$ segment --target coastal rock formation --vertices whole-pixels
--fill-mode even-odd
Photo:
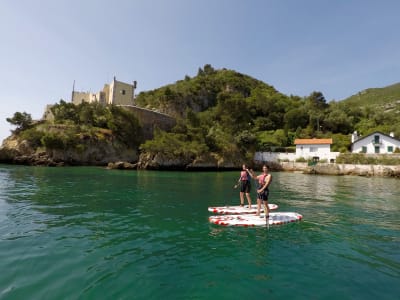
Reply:
[[[235,169],[240,167],[242,162],[232,159],[224,157],[220,157],[217,155],[211,153],[209,154],[194,158],[188,157],[175,157],[173,158],[162,153],[158,153],[154,155],[146,153],[141,153],[138,164],[138,168],[142,169],[165,170],[189,170],[193,169],[200,170],[217,170],[222,169],[226,170]]]
[[[0,163],[19,164],[37,166],[79,166],[83,165],[100,166],[105,166],[109,169],[142,169],[165,170],[227,170],[240,168],[243,160],[237,155],[232,155],[225,157],[213,153],[209,153],[198,157],[173,156],[162,153],[151,154],[142,153],[139,158],[138,151],[111,140],[103,140],[83,139],[79,142],[78,147],[70,147],[63,149],[50,149],[43,147],[34,147],[27,141],[22,139],[16,135],[12,135],[3,141],[2,147],[0,149]]]
[[[41,147],[32,147],[26,140],[22,140],[16,136],[12,135],[3,141],[2,147],[0,149],[0,162],[6,163],[30,165],[58,166],[69,165],[87,165],[106,166],[109,162],[122,161],[130,163],[137,161],[138,157],[137,151],[129,148],[121,144],[117,144],[106,140],[100,140],[96,141],[90,140],[82,140],[78,147],[71,147],[64,149],[48,149]]]
[[[128,170],[137,169],[137,164],[133,164],[128,162],[120,161],[116,162],[109,162],[107,166],[107,169],[113,169],[124,170]]]
[[[78,147],[71,147],[64,149],[47,149],[43,147],[33,147],[29,142],[13,135],[4,140],[0,152],[0,163],[20,164],[38,166],[60,166],[73,165],[80,166],[84,165],[105,166],[109,169],[142,169],[165,170],[228,170],[239,169],[243,161],[242,157],[236,153],[227,157],[212,153],[197,157],[176,157],[160,153],[153,154],[143,153],[139,156],[137,151],[112,140],[81,140]],[[284,171],[301,172],[306,174],[337,175],[375,176],[400,178],[400,165],[368,165],[346,164],[322,163],[310,166],[306,163],[286,162],[277,163],[267,162],[273,171]],[[261,167],[256,164],[255,168]]]

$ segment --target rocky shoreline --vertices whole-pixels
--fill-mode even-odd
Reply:
[[[349,175],[364,176],[369,177],[373,176],[386,177],[393,177],[400,178],[400,165],[372,165],[350,164],[323,163],[319,163],[314,166],[310,166],[306,163],[283,162],[276,165],[278,165],[277,169],[284,171],[301,172],[305,174],[332,175],[340,176]]]
[[[67,166],[100,166],[108,169],[127,170],[141,170],[198,171],[229,171],[241,169],[241,164],[235,165],[231,163],[227,165],[221,164],[219,165],[214,162],[205,163],[198,165],[193,164],[187,165],[177,161],[173,164],[168,163],[164,164],[162,161],[158,161],[157,164],[149,164],[143,161],[131,162],[121,160],[113,161],[106,163],[104,161],[95,163],[81,162],[74,161],[73,163],[59,160],[55,161],[43,153],[40,154],[18,156],[11,159],[0,159],[0,163],[36,166],[58,167]],[[336,164],[320,163],[314,166],[310,166],[306,163],[284,162],[265,162],[270,166],[272,171],[283,172],[300,172],[304,174],[319,175],[327,175],[342,176],[346,175],[371,177],[375,176],[380,177],[385,177],[400,178],[400,165],[393,166],[379,165]],[[256,161],[253,169],[259,169],[262,165]]]
[[[230,157],[222,157],[216,154],[210,154],[200,157],[193,158],[189,157],[173,157],[165,155],[161,153],[154,155],[143,153],[139,155],[138,151],[111,140],[81,140],[78,147],[71,147],[63,149],[48,149],[41,147],[32,147],[26,140],[21,140],[15,136],[11,136],[4,140],[0,150],[0,163],[35,166],[47,166],[51,167],[70,166],[101,166],[111,169],[135,169],[158,170],[200,170],[204,171],[219,170],[235,170],[241,166],[242,162],[242,158]]]
[[[49,166],[53,167],[70,166],[101,166],[109,169],[132,170],[142,169],[147,170],[204,171],[223,171],[240,170],[243,162],[240,158],[233,158],[219,157],[211,154],[206,157],[199,157],[195,159],[175,158],[166,157],[161,154],[152,156],[144,154],[138,155],[138,153],[120,145],[111,144],[107,142],[97,142],[84,145],[85,151],[77,151],[72,149],[47,151],[43,149],[33,149],[29,144],[24,141],[21,142],[13,138],[9,138],[4,141],[0,151],[0,163],[36,166]],[[260,169],[263,163],[267,163],[270,167],[272,171],[277,171],[300,172],[306,174],[331,175],[341,176],[346,175],[366,176],[367,177],[374,176],[400,178],[400,165],[362,165],[352,164],[318,163],[310,167],[307,163],[285,162],[260,162],[254,161],[254,170]]]

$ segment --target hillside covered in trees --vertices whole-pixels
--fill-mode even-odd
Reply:
[[[158,152],[166,153],[172,156],[176,155],[194,157],[209,152],[224,156],[232,155],[250,158],[255,151],[269,151],[280,150],[290,151],[295,138],[333,137],[332,151],[347,152],[351,142],[349,134],[356,130],[362,135],[366,135],[376,130],[387,133],[394,132],[396,136],[400,136],[400,84],[393,87],[386,93],[378,94],[379,100],[362,101],[369,93],[337,102],[327,102],[322,93],[314,90],[308,97],[289,96],[282,94],[273,87],[249,76],[228,69],[216,70],[208,64],[198,70],[198,75],[192,78],[188,76],[174,84],[168,85],[152,91],[140,93],[136,100],[138,105],[157,110],[176,116],[180,121],[171,133],[159,132],[154,140],[145,142],[141,147],[143,151],[154,154]]]
[[[32,147],[43,148],[48,152],[53,149],[64,150],[73,148],[79,152],[87,151],[88,141],[96,142],[107,140],[113,144],[133,149],[141,153],[140,159],[143,163],[158,156],[163,161],[173,161],[172,165],[189,165],[195,162],[207,161],[228,162],[233,166],[239,166],[242,161],[251,161],[256,151],[294,151],[294,138],[333,138],[332,151],[348,152],[350,144],[350,133],[356,130],[363,136],[375,131],[380,131],[385,133],[394,132],[395,136],[400,136],[400,84],[380,89],[369,89],[341,101],[327,101],[322,92],[315,91],[306,97],[282,94],[272,86],[249,76],[227,69],[216,70],[210,65],[204,65],[193,78],[187,76],[177,82],[151,91],[141,92],[135,99],[136,105],[168,114],[177,119],[177,124],[169,133],[155,129],[154,139],[143,141],[140,133],[141,129],[137,119],[128,112],[116,107],[103,107],[98,104],[83,104],[78,106],[62,101],[52,107],[53,121],[44,121],[34,124],[27,113],[17,113],[7,121],[16,126],[15,135],[29,143]],[[62,130],[54,130],[54,124],[63,125]]]

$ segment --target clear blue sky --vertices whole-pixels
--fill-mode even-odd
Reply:
[[[251,76],[272,85],[281,92],[288,95],[306,96],[315,91],[321,91],[327,100],[341,100],[366,88],[387,86],[400,81],[400,1],[394,0],[205,0],[119,0],[112,1],[95,0],[2,0],[0,4],[0,34],[1,38],[0,55],[0,142],[9,135],[12,127],[5,119],[18,111],[30,113],[34,119],[41,118],[46,104],[56,104],[61,98],[69,102],[74,80],[76,90],[97,92],[115,76],[119,80],[126,82],[138,81],[138,92],[154,89],[183,79],[185,75],[195,76],[199,67],[210,64],[215,68],[228,68]]]

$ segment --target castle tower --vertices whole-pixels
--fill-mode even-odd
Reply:
[[[83,92],[79,92],[75,91],[75,82],[74,80],[71,98],[71,102],[77,105],[83,102],[93,103],[94,102],[98,102],[105,105],[109,104],[118,105],[134,105],[135,91],[137,83],[138,82],[134,81],[130,84],[119,81],[117,81],[114,75],[113,81],[109,84],[105,84],[102,90],[97,93]]]

